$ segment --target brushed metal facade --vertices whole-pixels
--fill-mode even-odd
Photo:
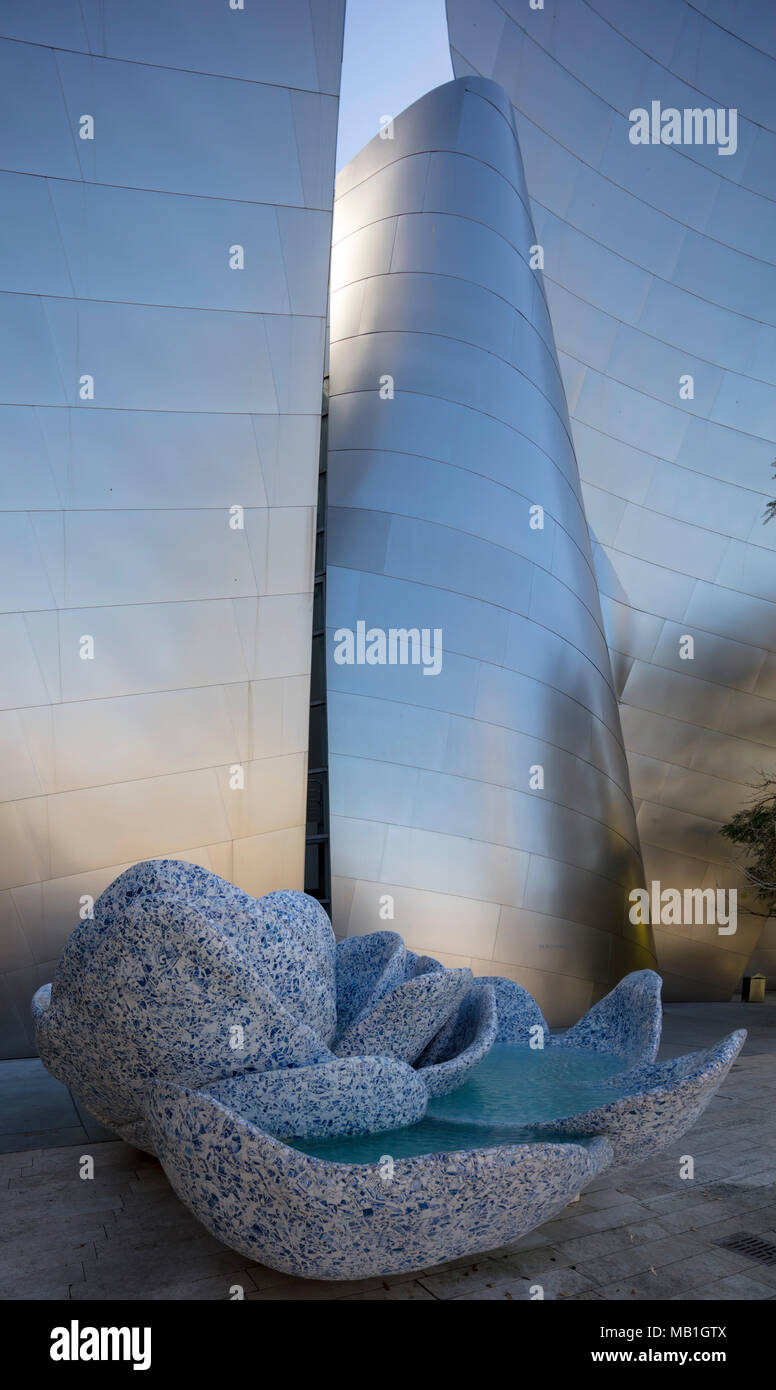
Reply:
[[[528,262],[534,235],[509,100],[496,84],[475,77],[441,86],[396,118],[390,138],[376,138],[338,175],[333,232],[328,478],[327,663],[333,920],[339,935],[393,927],[415,948],[483,974],[507,974],[530,988],[553,1023],[570,1022],[626,971],[655,963],[650,933],[628,921],[627,894],[643,877],[619,719],[565,401],[542,282]],[[429,675],[420,664],[346,664],[343,633],[370,630],[442,630],[442,670]]]
[[[566,392],[618,695],[647,878],[675,888],[742,886],[718,827],[749,799],[751,782],[776,766],[776,525],[761,525],[776,448],[776,15],[770,0],[703,0],[547,0],[542,11],[515,0],[447,0],[455,74],[476,73],[495,78],[511,96],[536,231],[545,253],[544,281]],[[764,924],[740,910],[737,934],[723,937],[705,925],[657,926],[654,939],[668,998],[728,998],[748,961],[776,975],[776,923]],[[629,140],[629,112],[656,102],[673,109],[737,108],[737,150],[721,156],[714,144],[634,145]],[[694,399],[680,397],[680,377],[694,378]],[[680,638],[694,638],[694,659],[680,656]]]
[[[251,0],[241,9],[176,0],[103,0],[99,7],[70,0],[2,0],[0,10],[0,432],[0,643],[0,1005],[2,1054],[33,1051],[27,1020],[30,995],[47,978],[86,896],[93,897],[130,862],[159,854],[192,859],[255,894],[302,885],[314,531],[334,162],[344,0]]]

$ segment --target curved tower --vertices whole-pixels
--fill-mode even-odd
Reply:
[[[719,826],[746,803],[753,782],[776,766],[776,524],[762,525],[776,447],[776,45],[772,5],[715,0],[701,5],[662,0],[547,0],[543,10],[491,0],[447,0],[455,74],[479,73],[499,80],[511,97],[536,232],[544,251],[544,282],[565,386],[618,694],[647,878],[678,889],[741,886]],[[737,932],[726,936],[705,925],[656,925],[655,943],[669,998],[729,998],[762,932],[762,918],[744,915],[740,901]],[[773,970],[776,922],[753,963]],[[649,121],[648,144],[632,140],[645,116]]]
[[[643,878],[619,719],[564,396],[541,279],[531,264],[534,236],[511,109],[499,86],[475,77],[444,85],[415,103],[351,162],[337,180],[331,289],[331,360],[328,472],[327,661],[333,912],[339,935],[394,926],[412,946],[480,972],[512,975],[534,991],[554,1024],[572,1020],[626,971],[655,963],[649,931],[629,923],[626,894]]]

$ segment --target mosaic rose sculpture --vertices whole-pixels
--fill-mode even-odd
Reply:
[[[106,1127],[159,1157],[175,1189],[207,1227],[231,1246],[288,1272],[338,1278],[410,1269],[512,1240],[556,1212],[606,1165],[653,1155],[690,1126],[724,1078],[746,1035],[737,1032],[710,1051],[655,1066],[660,1033],[660,978],[649,970],[630,975],[565,1035],[552,1038],[536,1002],[516,982],[498,978],[478,978],[407,950],[398,934],[385,931],[335,942],[329,919],[318,903],[300,892],[278,892],[257,900],[195,864],[158,860],[134,865],[111,884],[69,938],[52,983],[38,990],[32,1005],[40,1058]],[[331,1163],[305,1155],[283,1140],[388,1131],[420,1121],[430,1099],[454,1090],[496,1042],[591,1049],[621,1058],[616,1099],[601,1108],[544,1125],[553,1140],[507,1145],[398,1160],[386,1184],[374,1164]]]

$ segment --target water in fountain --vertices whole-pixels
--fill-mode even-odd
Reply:
[[[396,1158],[542,1140],[546,1142],[552,1135],[535,1133],[530,1127],[587,1111],[617,1099],[628,1087],[617,1088],[616,1073],[625,1074],[626,1064],[623,1058],[580,1049],[550,1048],[534,1050],[500,1042],[473,1068],[464,1084],[453,1093],[430,1101],[424,1118],[412,1126],[374,1134],[289,1141],[306,1154],[342,1163],[372,1163],[387,1155]]]

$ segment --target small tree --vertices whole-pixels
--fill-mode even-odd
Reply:
[[[764,912],[755,914],[768,916],[776,912],[776,776],[765,776],[757,789],[759,793],[750,807],[739,812],[721,829],[721,833],[732,842],[745,848],[751,856],[750,864],[739,866],[765,908]],[[767,523],[776,517],[776,498],[766,505],[763,521]],[[776,479],[776,460],[771,467]]]
[[[721,833],[732,842],[745,848],[750,856],[750,864],[739,866],[766,910],[755,914],[768,916],[776,912],[776,776],[764,778],[758,788],[758,794],[751,806],[736,813],[728,823],[721,828]]]

